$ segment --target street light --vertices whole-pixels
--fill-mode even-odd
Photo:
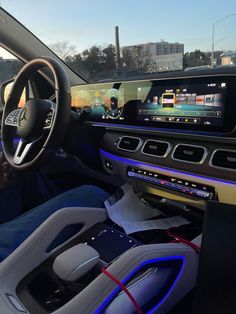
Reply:
[[[214,52],[215,38],[214,40],[215,34],[215,28],[217,25],[218,24],[225,20],[226,19],[232,16],[235,16],[236,14],[236,13],[231,13],[233,14],[230,14],[218,20],[212,24],[212,44],[211,59],[211,67],[214,67]]]

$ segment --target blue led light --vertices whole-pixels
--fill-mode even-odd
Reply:
[[[194,180],[194,178],[204,180],[205,182],[207,181],[210,185],[216,183],[221,183],[233,185],[236,187],[236,185],[234,182],[218,179],[213,179],[198,175],[194,174],[190,174],[186,172],[177,170],[173,170],[169,168],[166,168],[158,166],[151,164],[149,164],[131,159],[124,157],[117,156],[107,152],[103,150],[100,150],[100,153],[110,159],[112,159],[122,163],[127,163],[134,166],[145,167],[149,166],[156,169],[158,172],[158,170],[161,171],[166,170],[172,173],[173,173],[174,176],[183,175],[187,176],[191,179],[189,180]]]
[[[145,261],[142,263],[131,272],[121,283],[125,285],[128,280],[144,266],[150,264],[166,261],[171,261],[178,260],[178,259],[182,260],[182,265],[180,270],[175,280],[169,290],[159,303],[151,310],[146,314],[151,314],[155,310],[164,302],[173,289],[178,280],[182,273],[183,267],[184,269],[185,260],[184,256],[172,256],[170,257],[166,257],[156,258]],[[98,314],[102,312],[109,303],[115,295],[115,294],[119,292],[120,288],[121,287],[117,287],[107,298],[99,307],[94,313],[94,314]]]

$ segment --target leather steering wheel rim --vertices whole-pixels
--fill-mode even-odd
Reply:
[[[70,83],[63,67],[58,61],[50,57],[40,57],[32,60],[23,66],[15,79],[10,93],[3,110],[1,135],[3,152],[7,160],[12,167],[18,170],[26,170],[37,167],[48,160],[55,152],[59,148],[63,141],[69,126],[70,120],[70,108],[71,100]],[[20,98],[24,88],[32,75],[44,67],[46,67],[50,69],[53,75],[55,87],[55,94],[56,102],[53,106],[53,115],[50,121],[50,127],[46,130],[39,130],[42,134],[38,139],[30,140],[28,139],[30,134],[27,134],[28,138],[26,139],[21,137],[15,152],[14,151],[14,135],[13,130],[14,126],[17,127],[17,132],[19,136],[19,130],[22,126],[19,125],[20,117],[24,115],[26,111],[29,112],[28,119],[25,124],[30,123],[30,118],[37,105],[41,103],[46,108],[49,104],[50,100],[42,100],[34,99],[26,102],[26,103],[22,109],[17,109]],[[12,112],[17,112],[17,124],[13,126],[6,122],[6,120]],[[22,150],[25,155],[21,158],[16,159],[16,152],[18,151]],[[48,108],[43,111],[43,118],[45,115]],[[24,142],[24,147],[22,146]]]

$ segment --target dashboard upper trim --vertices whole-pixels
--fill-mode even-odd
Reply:
[[[116,131],[122,131],[122,130],[126,131],[150,133],[151,132],[154,134],[168,134],[173,135],[184,136],[200,137],[205,138],[210,140],[215,139],[218,135],[218,138],[222,138],[225,140],[231,140],[235,142],[235,137],[229,137],[225,136],[228,134],[217,133],[211,134],[213,135],[207,134],[202,134],[202,132],[197,132],[196,130],[195,134],[188,130],[189,131],[182,131],[175,129],[171,129],[173,130],[163,128],[163,129],[151,127],[140,126],[140,127],[129,125],[117,125],[99,122],[97,122],[87,121],[86,123],[93,126],[98,127],[103,127],[107,129],[107,130]],[[232,134],[231,132],[229,135]]]
[[[118,81],[98,82],[88,84],[90,85],[105,84],[109,83],[108,84],[118,83],[117,84],[123,83],[144,82],[148,80],[153,80],[157,81],[164,80],[171,80],[186,79],[193,78],[212,77],[231,76],[236,76],[236,73],[225,73],[224,71],[220,73],[212,73],[210,74],[205,72],[200,74],[195,75],[195,72],[194,75],[188,72],[180,72],[185,74],[186,75],[176,76],[171,76],[165,75],[158,77],[149,77],[141,79],[128,79],[120,81],[118,79]],[[74,87],[79,85],[73,85],[70,87]],[[83,86],[85,84],[78,84]],[[177,75],[177,72],[174,73]]]

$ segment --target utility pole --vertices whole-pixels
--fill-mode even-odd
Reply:
[[[211,66],[213,69],[214,65],[214,52],[215,46],[214,48],[215,44],[215,27],[220,23],[226,19],[232,16],[235,16],[236,14],[236,13],[232,13],[232,14],[227,15],[213,23],[212,26],[212,41],[211,58]]]
[[[211,66],[213,69],[214,65],[214,45],[215,39],[214,41],[215,31],[215,23],[213,23],[212,28],[212,43],[211,58]]]
[[[119,35],[119,27],[117,26],[115,26],[115,43],[116,59],[116,67],[117,69],[121,68],[121,61],[120,50]]]

